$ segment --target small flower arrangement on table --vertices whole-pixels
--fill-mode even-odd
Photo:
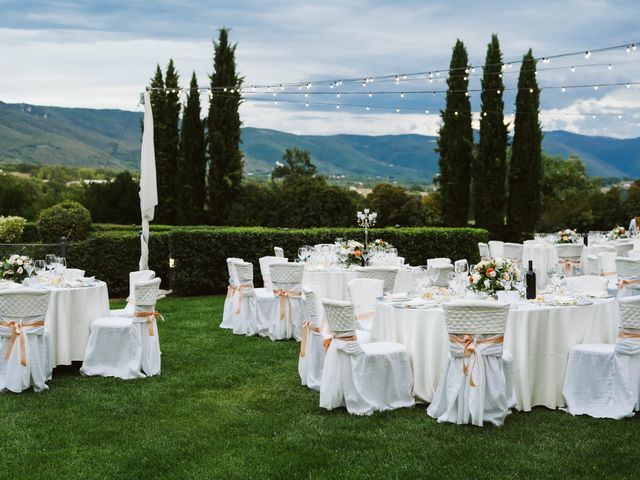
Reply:
[[[346,266],[363,266],[363,259],[362,255],[363,251],[363,244],[354,240],[349,240],[340,246],[340,257],[343,259]]]
[[[556,243],[560,244],[573,243],[578,243],[581,237],[580,236],[575,229],[573,230],[568,228],[561,230],[557,233],[557,238]]]
[[[30,261],[29,257],[16,254],[0,259],[0,279],[20,283],[29,276],[26,266]]]
[[[393,245],[381,239],[377,239],[368,244],[368,250],[372,250],[373,248],[377,248],[383,251],[387,251],[392,248],[393,248]]]
[[[501,258],[491,258],[493,259],[480,261],[474,268],[469,276],[469,289],[477,293],[484,293],[490,295],[494,295],[497,291],[504,290],[514,290],[517,282],[521,279],[521,272],[510,260]]]
[[[611,230],[608,235],[609,239],[614,240],[623,239],[628,238],[628,232],[624,227],[620,226],[617,226]]]

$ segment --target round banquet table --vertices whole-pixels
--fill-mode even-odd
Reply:
[[[504,348],[513,355],[513,380],[518,410],[530,411],[534,406],[545,406],[552,409],[564,406],[562,391],[568,354],[571,345],[585,343],[613,343],[617,330],[618,307],[614,299],[597,300],[589,306],[542,306],[520,303],[510,312],[506,327]],[[388,303],[378,302],[372,330],[372,341],[392,341],[404,344],[409,351],[414,378],[414,395],[419,401],[432,402],[441,370],[448,358],[448,339],[443,310],[439,307],[424,309],[397,308]]]
[[[308,286],[314,289],[320,299],[327,298],[348,301],[349,297],[347,287],[348,282],[357,277],[356,271],[344,269],[305,269],[303,279],[303,285]],[[415,285],[415,274],[413,270],[400,268],[398,271],[394,288],[394,293],[412,291]]]
[[[103,282],[96,282],[93,286],[74,288],[59,288],[55,287],[47,288],[50,292],[49,304],[45,322],[45,330],[50,336],[52,359],[53,366],[64,365],[69,365],[74,361],[82,361],[89,336],[91,323],[94,319],[109,316],[109,302],[107,285]]]

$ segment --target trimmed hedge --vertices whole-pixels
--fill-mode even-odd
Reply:
[[[273,246],[283,247],[286,257],[293,259],[297,257],[298,248],[304,244],[333,243],[336,237],[363,240],[362,228],[348,228],[277,229],[256,227],[175,227],[150,233],[150,266],[163,280],[163,288],[170,288],[183,295],[222,293],[226,290],[228,279],[226,257],[240,257],[254,264],[254,278],[257,285],[262,284],[258,260],[262,256],[273,255]],[[125,230],[109,231],[105,229],[84,241],[69,243],[67,257],[69,266],[83,268],[87,275],[93,275],[107,282],[111,296],[125,296],[128,292],[128,271],[137,270],[140,252],[140,239],[137,231]],[[477,242],[488,242],[488,232],[482,229],[417,227],[413,228],[390,228],[370,230],[370,239],[382,238],[395,246],[408,263],[415,265],[425,264],[427,259],[435,257],[466,258],[473,262],[479,260]],[[175,259],[175,267],[169,270],[169,258]]]

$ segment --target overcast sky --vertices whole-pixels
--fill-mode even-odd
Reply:
[[[436,111],[444,106],[443,93],[410,93],[446,89],[444,73],[430,84],[427,78],[402,80],[402,74],[447,69],[455,39],[460,38],[467,45],[471,65],[482,65],[491,33],[498,33],[505,62],[520,60],[529,47],[537,58],[640,42],[640,25],[637,0],[493,1],[370,1],[328,0],[308,2],[290,0],[250,1],[106,0],[96,1],[0,1],[0,102],[136,110],[139,94],[148,83],[158,62],[164,67],[172,57],[186,85],[193,70],[205,88],[212,70],[213,41],[220,26],[231,28],[231,40],[237,43],[237,63],[248,93],[251,84],[272,85],[278,96],[261,101],[267,97],[247,94],[241,112],[244,125],[271,128],[302,134],[356,133],[369,135],[403,133],[436,134],[439,119]],[[627,53],[625,48],[552,60],[550,64],[538,64],[539,86],[586,85],[590,87],[543,90],[541,97],[542,122],[544,129],[564,129],[584,134],[623,137],[640,137],[640,85],[625,86],[627,82],[640,82],[640,47]],[[332,90],[312,85],[306,108],[304,96],[295,94],[296,86],[279,89],[279,83],[376,77],[399,73],[401,81],[345,84]],[[507,89],[516,87],[519,64],[505,70],[505,111],[508,119],[514,104],[514,92]],[[471,73],[470,88],[479,88],[481,69]],[[479,93],[471,93],[472,109],[480,110]],[[621,83],[618,87],[602,86],[595,90],[592,84]],[[390,91],[391,95],[365,95],[369,92]],[[338,99],[334,91],[344,92]]]

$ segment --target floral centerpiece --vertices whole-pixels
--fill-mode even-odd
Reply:
[[[359,266],[363,265],[363,260],[362,256],[363,248],[363,244],[354,240],[349,240],[340,245],[340,257],[343,259],[346,266]]]
[[[624,227],[620,226],[617,226],[610,231],[612,232],[609,232],[608,236],[611,240],[615,240],[619,239],[628,238],[628,232]]]
[[[521,273],[510,260],[501,258],[491,258],[493,259],[480,261],[475,267],[469,277],[469,288],[476,293],[485,293],[491,295],[495,294],[498,290],[510,290],[515,288],[515,283],[521,280]]]
[[[389,249],[393,248],[393,245],[381,239],[377,239],[368,244],[368,250],[372,250],[374,247],[380,249],[384,251],[388,251]]]
[[[5,257],[0,260],[0,279],[5,280],[13,281],[20,284],[28,275],[25,266],[30,260],[28,256],[23,256],[16,254],[6,257]]]
[[[580,236],[575,229],[573,230],[567,228],[567,229],[560,230],[557,234],[557,238],[556,243],[560,244],[569,243],[578,243],[580,239]]]

